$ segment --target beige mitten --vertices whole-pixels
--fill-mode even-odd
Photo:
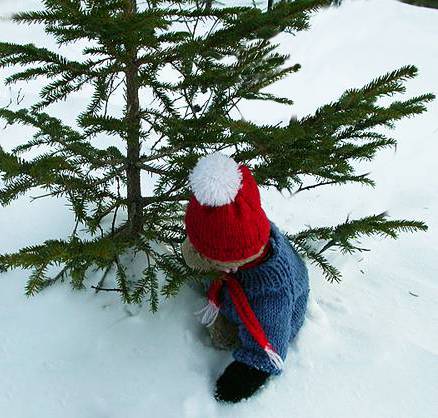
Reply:
[[[208,329],[211,338],[212,344],[215,348],[222,350],[233,350],[240,345],[240,341],[238,335],[238,329],[237,325],[228,320],[225,316],[219,314],[214,322]]]

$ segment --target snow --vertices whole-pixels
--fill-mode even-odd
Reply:
[[[431,104],[427,114],[399,123],[393,134],[399,141],[398,151],[381,154],[369,167],[377,184],[375,191],[355,186],[321,189],[292,197],[282,196],[273,191],[262,191],[262,198],[269,217],[285,230],[294,232],[306,225],[336,224],[349,216],[356,217],[388,210],[392,216],[422,219],[429,224],[429,232],[402,236],[398,241],[372,240],[362,243],[373,251],[356,257],[330,256],[345,276],[341,285],[326,284],[319,270],[310,267],[312,296],[305,324],[296,341],[291,345],[285,371],[254,398],[234,406],[217,405],[212,396],[215,379],[231,358],[230,354],[214,350],[192,314],[206,303],[193,289],[185,288],[175,299],[163,301],[156,316],[137,306],[124,307],[113,294],[94,294],[92,290],[74,292],[61,285],[48,289],[37,297],[29,299],[23,296],[26,272],[14,271],[2,276],[0,287],[0,412],[4,418],[132,418],[141,416],[203,418],[235,417],[242,418],[351,418],[438,418],[438,266],[438,195],[436,154],[438,134],[438,101]],[[346,0],[342,7],[325,9],[313,18],[311,31],[281,38],[281,49],[291,53],[293,61],[304,65],[299,73],[272,86],[273,91],[285,93],[296,101],[293,109],[277,105],[251,104],[243,109],[259,121],[283,122],[295,114],[301,116],[314,111],[317,106],[334,99],[347,88],[360,86],[376,76],[405,64],[416,64],[420,70],[420,76],[408,84],[408,95],[430,92],[438,93],[438,11],[405,5],[391,0]],[[64,236],[70,232],[73,220],[61,201],[39,199],[31,204],[28,195],[0,210],[0,252],[12,251],[50,237]],[[39,28],[16,27],[0,18],[1,39],[22,42],[38,39],[54,48]],[[0,15],[6,16],[13,11],[35,7],[37,0],[3,0],[0,5]],[[0,139],[2,146],[9,148],[19,143],[26,130],[15,128],[2,131]],[[55,108],[69,121],[87,98],[84,93],[71,103]],[[32,101],[38,85],[28,85],[24,90],[25,104]],[[18,90],[1,89],[0,102],[3,106]]]

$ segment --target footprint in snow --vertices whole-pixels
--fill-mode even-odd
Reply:
[[[324,298],[319,298],[317,303],[322,309],[326,309],[326,310],[345,314],[349,312],[349,310],[345,305],[341,298],[337,297],[336,297],[332,299],[334,300],[322,299]]]

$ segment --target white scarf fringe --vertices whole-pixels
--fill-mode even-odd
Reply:
[[[278,353],[275,352],[271,347],[267,346],[264,350],[267,354],[272,365],[278,369],[279,370],[283,370],[284,366],[284,362]]]
[[[213,303],[214,302],[209,301],[207,305],[203,308],[195,313],[195,315],[202,315],[201,319],[201,323],[206,326],[209,327],[213,325],[219,313],[220,308]]]

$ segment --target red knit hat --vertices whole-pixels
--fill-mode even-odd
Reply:
[[[215,153],[201,158],[191,173],[189,178],[191,188],[194,194],[190,199],[185,216],[186,232],[191,243],[198,252],[209,259],[224,262],[233,262],[247,259],[255,255],[268,243],[270,234],[270,222],[261,206],[260,195],[257,184],[249,169],[245,166],[237,164],[233,159],[219,153]]]

